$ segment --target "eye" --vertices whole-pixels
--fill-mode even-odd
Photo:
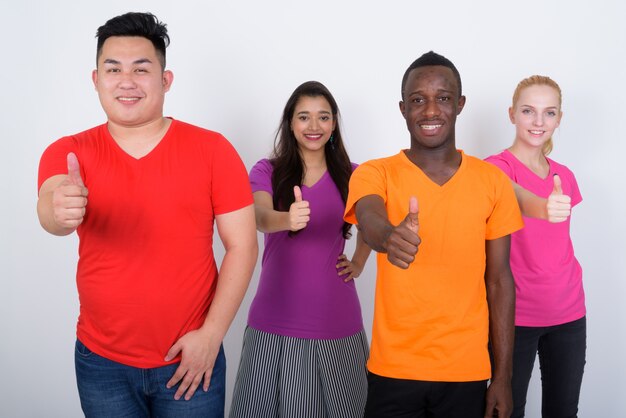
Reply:
[[[411,99],[411,103],[420,104],[424,103],[424,99],[423,98],[419,98],[418,97]]]
[[[298,118],[298,120],[303,121],[309,120],[307,119],[309,118],[305,115],[299,115]]]
[[[527,114],[525,115],[532,114],[532,111],[529,109],[523,109],[522,112],[522,114]]]
[[[325,121],[329,121],[331,119],[330,116],[326,115],[323,116],[322,117],[321,115],[320,120]]]
[[[107,71],[105,72],[110,73],[116,73],[120,71],[118,68],[109,68],[105,70]]]
[[[450,97],[448,96],[442,96],[437,99],[441,102],[446,102],[450,101]]]
[[[548,116],[553,117],[557,115],[558,114],[554,111],[549,111],[547,112]]]
[[[146,73],[148,72],[147,69],[143,68],[139,68],[135,69],[135,72],[140,73]]]

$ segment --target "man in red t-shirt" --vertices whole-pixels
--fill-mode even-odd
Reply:
[[[77,380],[82,409],[86,416],[224,416],[225,360],[221,343],[246,291],[258,255],[252,195],[244,165],[231,144],[219,134],[163,116],[164,97],[173,80],[173,74],[165,68],[165,50],[170,41],[165,25],[148,13],[128,13],[111,19],[98,29],[97,68],[91,76],[108,120],[105,124],[56,141],[46,149],[40,161],[38,215],[44,229],[54,235],[68,235],[76,230],[80,239],[77,281],[80,304],[75,355]],[[219,272],[212,251],[214,223],[226,251]]]

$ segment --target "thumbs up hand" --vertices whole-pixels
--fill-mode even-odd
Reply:
[[[54,189],[52,199],[54,220],[61,228],[74,229],[82,223],[86,210],[88,190],[85,186],[80,173],[80,166],[77,158],[74,153],[67,154],[68,176]]]
[[[548,221],[552,223],[564,222],[570,216],[571,210],[571,200],[570,196],[564,195],[562,189],[561,181],[559,176],[556,173],[553,177],[554,183],[554,187],[553,191],[548,197],[546,206],[548,218]]]
[[[292,231],[297,231],[305,228],[310,219],[310,213],[309,202],[302,199],[302,194],[301,190],[299,186],[294,186],[294,191],[295,201],[291,205],[289,211],[289,229]]]
[[[418,234],[419,230],[418,209],[418,202],[416,197],[411,197],[409,201],[409,212],[403,221],[391,230],[391,232],[383,245],[387,253],[387,257],[390,263],[403,269],[407,269],[415,259],[421,240]]]

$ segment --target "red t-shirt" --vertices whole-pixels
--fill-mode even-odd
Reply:
[[[80,307],[77,329],[77,337],[95,353],[119,363],[142,368],[157,367],[167,364],[163,359],[170,348],[182,335],[201,326],[214,295],[218,273],[212,249],[214,216],[243,208],[253,202],[245,166],[230,143],[220,134],[174,120],[167,133],[156,147],[146,156],[136,159],[123,151],[112,138],[105,124],[76,135],[62,138],[48,147],[41,158],[39,170],[39,186],[51,176],[67,173],[66,155],[72,151],[78,156],[83,180],[89,191],[86,214],[77,231],[80,240],[77,279]]]

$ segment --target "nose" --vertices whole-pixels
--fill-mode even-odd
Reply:
[[[543,115],[541,112],[536,112],[533,122],[534,125],[537,126],[541,126],[544,124]]]
[[[423,111],[426,116],[431,117],[435,116],[440,114],[440,110],[436,100],[427,100]]]
[[[120,88],[135,88],[136,85],[134,81],[133,74],[131,71],[123,71],[120,78],[119,79],[119,84]]]

